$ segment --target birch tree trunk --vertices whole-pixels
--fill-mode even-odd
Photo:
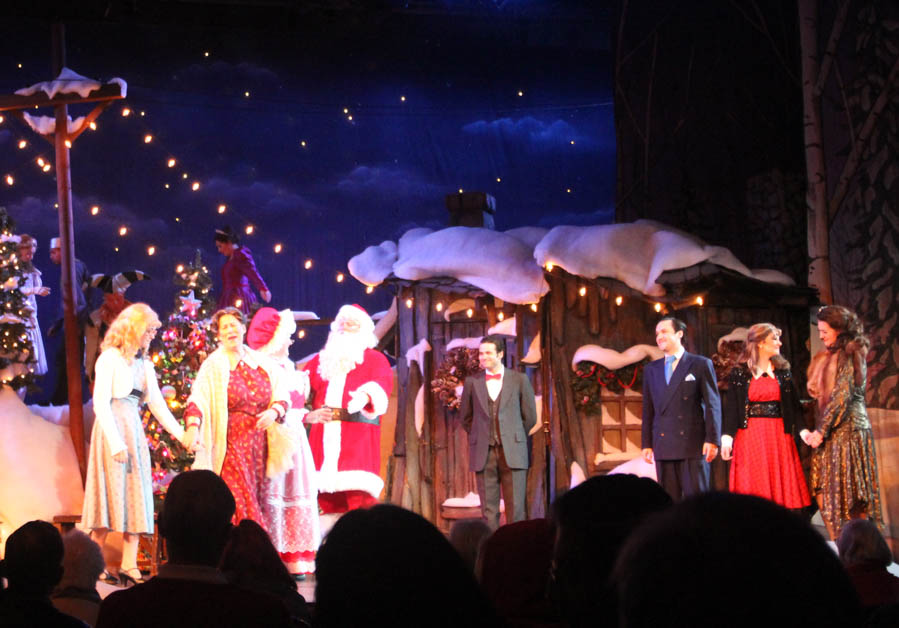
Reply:
[[[808,283],[819,291],[821,301],[828,304],[833,302],[829,246],[829,220],[827,196],[827,182],[823,146],[820,95],[816,88],[819,70],[818,31],[818,0],[798,0],[803,102],[803,119],[807,178],[806,207],[807,211],[809,268]]]

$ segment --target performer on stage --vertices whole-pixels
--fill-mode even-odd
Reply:
[[[84,373],[83,357],[85,342],[85,336],[84,329],[89,317],[90,305],[90,284],[91,276],[86,266],[81,260],[74,258],[74,268],[75,280],[72,288],[74,312],[77,324],[76,339],[78,343],[79,367],[80,372]],[[55,385],[50,400],[53,405],[66,405],[68,401],[68,388],[66,346],[64,339],[55,355],[54,364],[56,375]],[[62,292],[63,282],[61,278],[60,285],[60,316],[51,326],[48,331],[48,336],[53,337],[64,327],[64,296]],[[61,266],[62,261],[60,237],[53,237],[50,243],[50,258],[53,263]]]
[[[744,351],[728,377],[728,388],[723,397],[723,413],[722,458],[726,460],[733,458],[730,468],[729,487],[732,492],[755,495],[769,499],[788,508],[797,509],[810,505],[810,498],[794,438],[796,423],[801,415],[797,391],[791,374],[789,362],[779,354],[781,330],[768,322],[750,326]]]
[[[26,296],[31,313],[26,323],[26,330],[33,347],[32,360],[35,374],[44,375],[47,371],[46,355],[38,320],[36,296],[48,296],[51,289],[42,285],[41,272],[33,265],[33,257],[37,247],[37,240],[28,234],[22,234],[18,248],[18,256],[25,274],[23,283],[20,287],[21,292]]]
[[[304,367],[310,376],[312,410],[305,420],[312,423],[309,439],[317,472],[320,512],[324,515],[341,514],[350,510],[375,504],[384,485],[380,475],[380,418],[387,410],[393,375],[386,357],[374,349],[377,343],[373,321],[359,305],[343,305],[333,323],[325,347]]]
[[[273,424],[283,422],[289,406],[289,398],[279,367],[268,358],[244,345],[246,329],[244,315],[234,307],[226,307],[212,317],[220,345],[201,365],[191,389],[184,415],[187,442],[200,445],[192,469],[210,469],[222,476],[234,496],[237,507],[233,518],[235,525],[246,517],[266,526],[263,511],[264,484],[267,472],[272,474],[274,459],[268,453],[277,437]]]
[[[152,362],[143,357],[161,324],[154,311],[143,303],[136,303],[123,310],[111,325],[102,343],[102,352],[96,363],[96,377],[93,396],[95,419],[92,431],[81,525],[102,548],[109,529],[124,532],[124,540],[120,577],[123,582],[141,580],[141,574],[137,566],[138,534],[153,534],[154,512],[150,455],[140,415],[140,404],[145,401],[155,417],[170,434],[179,440],[184,437],[184,430],[171,413],[160,392]]]
[[[273,544],[289,572],[295,576],[314,572],[315,553],[321,541],[314,464],[303,421],[307,411],[304,406],[310,390],[308,373],[296,369],[288,354],[297,327],[291,310],[276,311],[273,307],[262,307],[254,316],[247,332],[247,345],[270,358],[282,369],[290,397],[290,405],[282,429],[290,431],[291,440],[297,443],[286,472],[267,478],[263,490],[263,512],[266,519],[266,528]]]
[[[819,337],[826,347],[812,358],[808,371],[808,392],[817,402],[816,427],[814,431],[803,430],[800,435],[813,449],[810,477],[811,490],[818,503],[822,517],[832,540],[838,539],[843,525],[850,519],[869,518],[879,525],[883,524],[874,439],[865,404],[866,363],[869,341],[856,314],[843,306],[822,306],[817,315]]]
[[[272,296],[266,284],[258,272],[250,250],[245,246],[239,245],[239,237],[229,226],[215,230],[215,244],[218,251],[227,258],[221,272],[222,276],[222,292],[218,302],[218,308],[235,307],[245,315],[249,313],[251,304],[257,302],[256,297],[250,287],[250,282],[258,290],[263,301],[267,303],[271,301]]]

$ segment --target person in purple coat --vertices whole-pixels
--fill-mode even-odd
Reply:
[[[251,282],[259,293],[262,300],[267,303],[271,301],[271,294],[265,282],[257,270],[250,250],[245,246],[240,246],[238,236],[230,226],[215,230],[215,244],[218,251],[227,258],[221,272],[223,285],[217,308],[221,309],[230,306],[236,307],[245,314],[249,313],[251,304],[257,301],[256,297],[250,286]]]

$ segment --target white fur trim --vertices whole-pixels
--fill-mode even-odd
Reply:
[[[320,493],[331,493],[352,490],[361,490],[378,499],[384,486],[384,481],[377,475],[367,471],[357,470],[335,472],[334,474],[325,474],[323,470],[318,472],[317,477]]]
[[[340,456],[341,446],[341,423],[338,421],[331,421],[323,425],[322,444],[323,456],[321,468],[318,473],[319,481],[325,478],[332,478],[337,475],[338,461]]]
[[[372,419],[381,416],[387,412],[389,400],[383,388],[377,383],[372,380],[361,385],[355,392],[359,392],[367,394],[371,400],[373,407],[373,412],[368,412],[364,409],[360,412],[367,418]]]
[[[343,395],[346,379],[346,374],[337,376],[328,381],[328,385],[326,391],[324,405],[333,408],[343,408]]]

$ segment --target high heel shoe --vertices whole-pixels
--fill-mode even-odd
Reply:
[[[119,579],[113,574],[107,570],[104,570],[100,577],[100,580],[108,584],[115,585],[119,585]]]
[[[119,571],[118,575],[121,582],[124,587],[130,587],[144,582],[142,574],[139,568],[136,567],[125,570]]]

